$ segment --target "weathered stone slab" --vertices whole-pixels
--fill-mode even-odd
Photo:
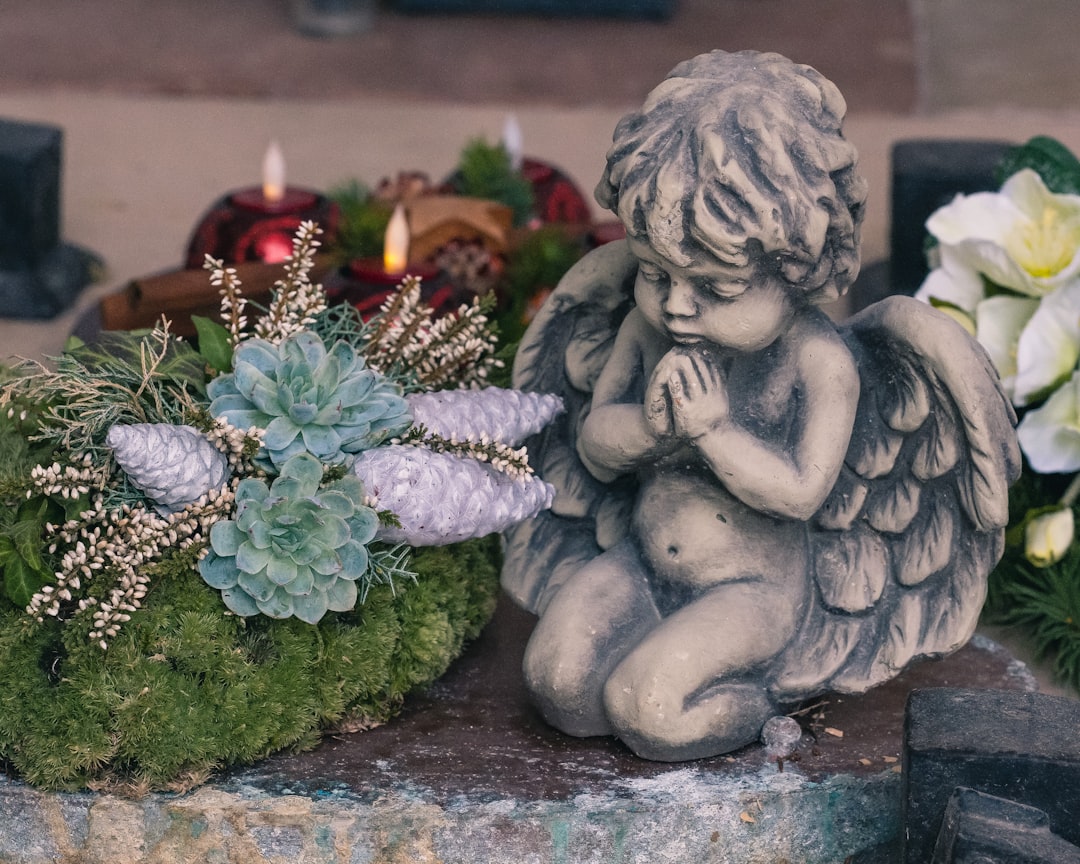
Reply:
[[[91,793],[46,795],[13,781],[0,782],[0,860],[17,864],[165,862],[444,862],[450,864],[533,864],[537,862],[774,862],[840,864],[850,857],[859,864],[885,864],[898,856],[901,811],[899,762],[905,702],[910,688],[957,684],[991,687],[1034,687],[1024,668],[994,644],[981,639],[950,658],[917,665],[892,682],[862,697],[832,697],[801,715],[805,729],[796,760],[779,764],[757,744],[725,757],[680,764],[646,762],[612,739],[573,739],[552,730],[531,708],[521,680],[520,661],[534,618],[505,603],[486,632],[438,684],[409,701],[398,720],[363,733],[330,735],[311,753],[275,756],[248,770],[229,773],[187,795],[154,795],[135,802]]]
[[[1074,845],[1080,840],[1080,701],[1030,692],[944,688],[913,691],[908,707],[904,753],[903,794],[905,837],[904,864],[922,864],[930,859],[946,807],[954,788],[962,786],[1035,807],[1047,814],[1050,830]]]

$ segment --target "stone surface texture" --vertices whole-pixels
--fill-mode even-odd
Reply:
[[[851,855],[858,864],[883,864],[897,860],[901,813],[899,764],[905,701],[912,687],[965,686],[1024,689],[1035,685],[1024,667],[993,643],[979,638],[951,658],[919,664],[869,696],[834,696],[797,714],[804,731],[796,752],[780,763],[758,744],[728,756],[680,765],[639,760],[612,738],[574,739],[549,728],[531,707],[518,669],[534,618],[504,602],[487,631],[437,684],[410,700],[398,720],[364,732],[331,734],[311,753],[275,756],[247,770],[226,773],[187,795],[155,795],[135,801],[104,793],[44,794],[13,780],[0,781],[0,860],[17,864],[128,864],[188,862],[348,862],[352,864],[521,864],[700,862],[842,864]]]
[[[1045,811],[959,786],[952,794],[945,812],[942,828],[935,845],[931,864],[982,864],[987,861],[1015,864],[1077,864],[1080,860],[1080,848],[1052,833],[1049,827],[1049,819]]]
[[[909,704],[905,730],[903,799],[905,829],[904,864],[922,864],[930,859],[951,794],[960,786],[1036,808],[1046,813],[1050,830],[1072,845],[1080,842],[1080,742],[1075,731],[1080,727],[1080,701],[1030,692],[999,692],[969,689],[944,688],[913,691]]]

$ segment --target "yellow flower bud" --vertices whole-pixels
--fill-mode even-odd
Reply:
[[[1037,516],[1029,521],[1025,530],[1025,555],[1032,564],[1038,567],[1045,567],[1058,562],[1065,556],[1073,540],[1074,534],[1074,517],[1071,507],[1065,507]]]

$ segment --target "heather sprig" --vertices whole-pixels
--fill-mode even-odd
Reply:
[[[225,267],[222,260],[214,258],[207,254],[203,265],[210,273],[210,285],[218,288],[221,295],[221,316],[233,347],[242,337],[247,324],[247,319],[244,313],[247,302],[241,291],[241,281],[238,277],[236,269],[232,267]]]
[[[447,453],[463,458],[468,458],[488,464],[494,469],[517,479],[528,477],[534,473],[528,461],[527,448],[523,447],[517,449],[493,439],[487,435],[469,436],[462,440],[452,437],[447,438],[432,432],[422,425],[414,425],[406,434],[392,443],[423,447],[439,453]]]
[[[321,285],[312,284],[308,275],[314,266],[314,253],[321,245],[317,237],[324,232],[312,221],[301,222],[293,241],[293,253],[285,260],[285,276],[276,282],[273,298],[265,314],[255,322],[255,335],[274,345],[305,329],[327,306],[327,298]]]
[[[448,386],[480,386],[486,383],[490,371],[501,366],[503,362],[494,356],[497,339],[496,329],[489,316],[495,301],[491,295],[475,298],[471,304],[464,304],[454,313],[435,318],[433,310],[422,302],[420,279],[407,275],[397,291],[386,300],[381,308],[363,351],[371,366],[401,381],[406,393],[433,390]]]

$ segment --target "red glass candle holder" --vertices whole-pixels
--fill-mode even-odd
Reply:
[[[421,278],[421,298],[424,303],[434,309],[437,316],[456,309],[464,302],[471,302],[472,294],[458,289],[437,266],[429,264],[409,264],[403,273],[390,273],[386,271],[381,258],[364,258],[351,261],[333,275],[326,278],[323,284],[329,298],[335,302],[347,302],[357,308],[365,320],[373,316],[407,276]]]
[[[317,222],[324,233],[321,239],[324,245],[333,241],[338,228],[339,214],[337,205],[325,196],[309,190],[287,187],[279,200],[267,199],[261,188],[253,187],[229,193],[217,200],[200,220],[189,241],[185,261],[186,268],[201,268],[207,254],[228,264],[250,261],[280,262],[291,253],[293,237],[302,221]]]

